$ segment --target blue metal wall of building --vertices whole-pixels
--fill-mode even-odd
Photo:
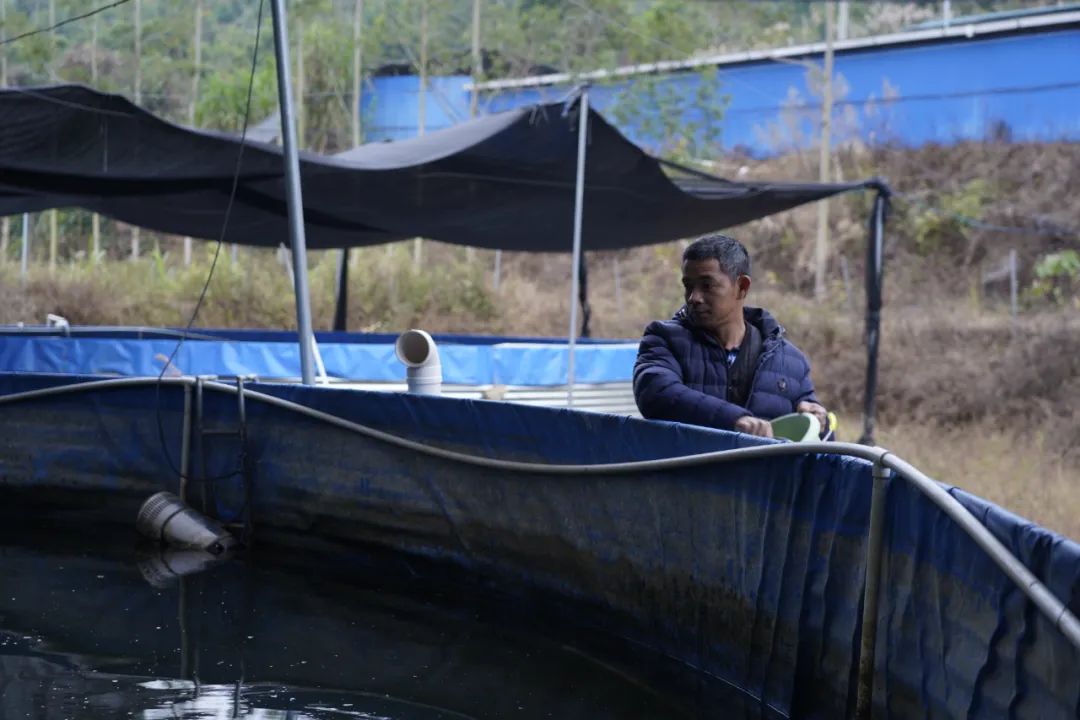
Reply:
[[[1036,33],[982,37],[838,52],[835,63],[837,77],[834,137],[838,142],[857,138],[869,143],[894,142],[911,145],[998,136],[1003,133],[1015,140],[1080,140],[1080,29],[1072,27]],[[660,76],[654,83],[656,93],[676,98],[675,104],[682,109],[681,124],[701,136],[704,120],[696,98],[731,97],[719,125],[719,143],[725,151],[740,149],[757,156],[813,145],[821,104],[806,66],[791,62],[763,61],[721,66],[715,71],[689,71]],[[418,79],[414,76],[375,78],[362,102],[367,120],[367,140],[407,138],[417,133]],[[591,102],[635,142],[655,151],[665,150],[645,115],[651,108],[640,79],[632,78],[592,87]],[[426,101],[427,131],[468,118],[468,77],[432,78]],[[568,85],[503,90],[482,95],[479,112],[496,112],[566,96]]]
[[[365,91],[361,93],[361,113],[365,129],[365,140],[369,142],[405,139],[419,134],[419,112],[420,84],[418,75],[375,77],[365,85]],[[428,77],[425,96],[424,127],[426,133],[449,127],[468,119],[470,114],[470,94],[463,89],[471,80],[469,76]]]

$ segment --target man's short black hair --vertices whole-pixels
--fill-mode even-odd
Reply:
[[[730,237],[720,234],[710,234],[697,239],[685,249],[682,257],[683,263],[690,261],[702,261],[712,259],[717,260],[721,271],[730,277],[733,282],[741,275],[751,276],[751,264],[748,252],[740,242]]]

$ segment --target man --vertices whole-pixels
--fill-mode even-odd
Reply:
[[[784,330],[765,309],[743,306],[751,285],[749,254],[742,244],[731,238],[716,234],[698,239],[683,252],[682,273],[685,304],[670,321],[652,321],[645,330],[634,368],[634,393],[639,410],[645,418],[670,420],[772,437],[771,419],[794,412],[815,414],[824,429],[827,425],[826,409],[816,401],[809,362],[800,350],[784,338]]]

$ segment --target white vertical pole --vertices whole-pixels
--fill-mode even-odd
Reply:
[[[91,87],[98,88],[98,66],[97,62],[98,40],[98,16],[94,15],[92,19],[91,62]],[[92,214],[92,264],[98,264],[101,253],[100,217],[96,212]]]
[[[21,262],[20,273],[21,278],[25,280],[28,272],[29,238],[29,227],[30,217],[28,213],[23,213],[22,224]]]
[[[577,314],[582,244],[582,227],[587,133],[588,127],[588,89],[583,87],[579,102],[579,129],[577,167],[575,189],[575,197],[570,307],[568,342],[568,373],[567,382],[568,388],[567,403],[568,407],[573,407],[573,387],[575,380],[575,363],[574,358],[577,330]]]
[[[1010,306],[1012,318],[1015,320],[1018,313],[1018,288],[1017,265],[1017,253],[1015,249],[1010,249],[1009,256],[1010,299]]]
[[[419,75],[418,110],[418,136],[424,136],[426,125],[426,105],[428,50],[428,5],[427,0],[420,0],[420,54],[418,71]],[[416,237],[414,241],[413,256],[413,268],[418,270],[422,262],[423,241],[421,237]]]
[[[418,99],[418,135],[425,135],[426,117],[427,66],[428,44],[428,27],[427,0],[420,0],[421,15],[420,20],[420,38],[418,80],[419,86]]]
[[[314,341],[310,309],[302,194],[300,182],[295,122],[291,89],[288,40],[284,0],[271,0],[276,57],[276,64],[281,120],[281,128],[285,167],[289,228],[294,270],[294,285],[296,301],[302,380],[305,385],[314,385],[313,345]]]
[[[834,5],[833,0],[827,0],[823,5],[825,16],[825,42],[821,134],[819,148],[819,178],[821,183],[829,183],[832,100],[833,51],[834,29],[833,21]],[[826,269],[828,254],[828,201],[824,198],[817,203],[818,216],[817,233],[815,247],[815,298],[820,301],[826,296]]]
[[[49,78],[53,81],[57,80],[58,74],[56,68],[56,35],[54,29],[49,29]],[[55,0],[49,0],[48,7],[48,20],[50,28],[54,28],[56,23]]]
[[[841,255],[839,259],[840,261],[841,271],[845,289],[846,304],[848,312],[854,316],[855,313],[853,302],[853,297],[851,289],[851,283],[849,271],[849,266],[845,256]]]
[[[55,270],[58,248],[58,219],[57,210],[54,208],[49,211],[50,227],[49,260],[49,267],[50,273]],[[56,59],[56,30],[50,29],[49,34],[49,79],[55,82],[58,78]],[[56,23],[55,0],[48,0],[48,21],[51,29]]]
[[[50,241],[49,243],[49,269],[51,273],[55,270],[58,251],[58,211],[52,208],[49,212]]]
[[[614,283],[614,287],[616,307],[620,313],[622,309],[621,276],[619,261],[617,254],[613,259]]]
[[[141,61],[142,40],[141,35],[142,28],[141,11],[141,0],[134,0],[134,101],[136,105],[141,105],[141,88],[142,84]],[[138,259],[140,252],[140,238],[141,234],[139,226],[133,225],[131,229],[131,260]]]
[[[471,50],[472,60],[472,77],[473,87],[470,99],[470,117],[477,116],[479,90],[475,86],[479,81],[482,70],[482,60],[480,50],[480,30],[481,0],[473,0],[472,17],[472,46]]]
[[[0,222],[2,226],[0,230],[0,263],[6,263],[11,226],[10,218],[6,216]],[[6,45],[0,45],[0,86],[7,87],[7,52]],[[0,0],[0,40],[6,39],[6,8],[7,0]]]
[[[354,147],[359,146],[361,141],[361,121],[360,106],[362,95],[362,57],[363,27],[362,23],[364,8],[363,0],[355,0],[354,7],[353,40],[353,71],[352,118],[352,143]]]
[[[481,0],[473,0],[471,34],[471,45],[472,81],[474,85],[470,98],[470,118],[476,118],[478,107],[478,91],[475,86],[479,80],[482,70],[482,59],[480,51],[480,32]],[[470,246],[466,250],[467,261],[471,265],[475,259],[475,249]]]
[[[193,72],[188,117],[190,127],[194,128],[196,124],[197,109],[201,69],[202,43],[202,0],[196,0],[194,14],[193,51]],[[183,262],[185,267],[190,266],[192,257],[192,240],[191,236],[184,236],[183,241]]]
[[[6,45],[0,45],[0,81],[6,88],[7,84],[7,52]],[[6,40],[7,35],[6,16],[6,10],[7,0],[0,0],[0,40]]]

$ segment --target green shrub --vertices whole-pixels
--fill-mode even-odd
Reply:
[[[1080,288],[1080,253],[1072,249],[1068,249],[1043,256],[1036,265],[1034,271],[1035,277],[1028,295],[1034,299],[1047,300],[1057,305],[1064,305],[1070,303],[1080,306],[1080,298],[1077,293]]]

